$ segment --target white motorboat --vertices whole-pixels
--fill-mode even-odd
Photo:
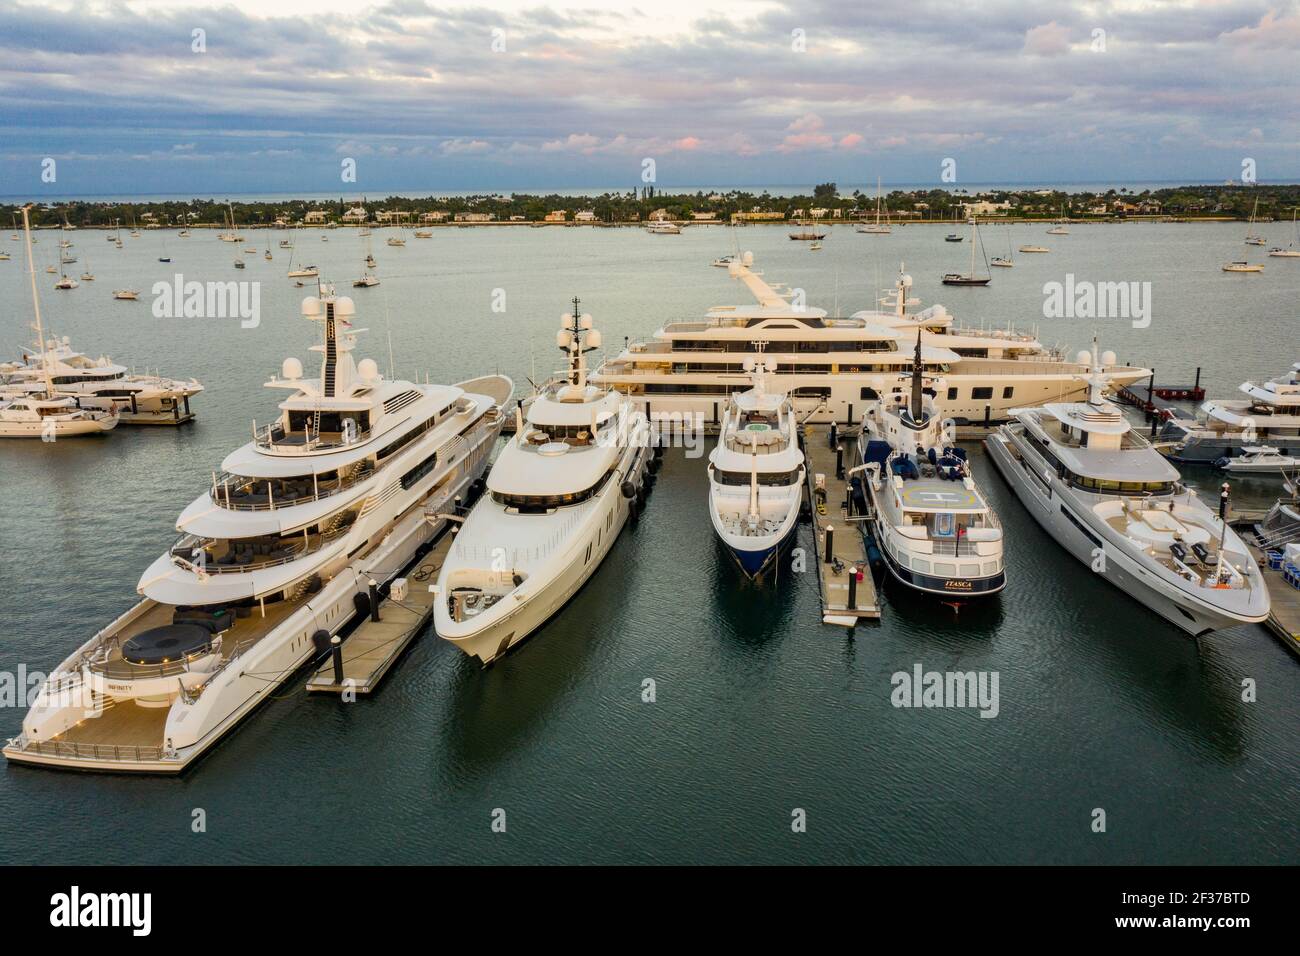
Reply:
[[[1265,270],[1263,264],[1253,264],[1246,261],[1235,261],[1222,265],[1222,271],[1232,273],[1260,273]]]
[[[501,452],[487,479],[487,493],[470,512],[441,568],[434,605],[434,625],[439,636],[485,664],[493,662],[537,630],[589,580],[614,545],[624,525],[645,500],[647,468],[652,457],[647,419],[620,392],[595,386],[587,380],[586,355],[601,345],[589,315],[581,315],[575,298],[573,314],[562,317],[557,343],[568,359],[568,368],[530,399],[526,412],[516,409],[516,434]]]
[[[1245,446],[1239,456],[1221,458],[1214,463],[1221,470],[1235,474],[1271,475],[1284,478],[1300,470],[1300,458],[1283,454],[1276,448],[1267,446]]]
[[[759,577],[779,559],[780,550],[792,540],[799,519],[805,476],[805,459],[798,442],[798,426],[790,399],[786,394],[769,390],[767,376],[776,372],[775,363],[760,358],[745,365],[752,376],[751,389],[733,394],[721,426],[719,441],[709,457],[709,510],[714,530],[748,577]]]

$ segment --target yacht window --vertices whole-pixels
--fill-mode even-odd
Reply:
[[[992,387],[977,387],[972,389],[972,400],[983,400],[992,399],[993,391]]]
[[[756,476],[758,485],[764,487],[785,487],[800,482],[800,471],[797,469],[789,472],[758,472]],[[715,481],[722,485],[748,487],[751,482],[751,476],[749,472],[735,472],[714,468],[713,473]]]
[[[936,575],[944,577],[951,577],[956,575],[956,568],[955,564],[939,563],[934,564],[934,571]]]
[[[958,389],[955,387],[949,387],[947,391],[947,400],[952,401],[956,400],[958,395]]]
[[[912,560],[912,568],[920,573],[929,574],[930,572],[930,561],[917,558]]]
[[[555,508],[576,504],[589,499],[599,492],[614,472],[612,466],[593,486],[578,492],[553,495],[513,495],[492,491],[492,497],[494,501],[508,508],[512,508],[523,514],[541,514]]]
[[[1003,390],[1002,399],[1008,399],[1012,398],[1014,387],[1012,386],[1006,386]]]
[[[867,387],[862,387],[860,390],[860,399],[866,401],[872,401],[880,399],[878,393],[873,388]]]

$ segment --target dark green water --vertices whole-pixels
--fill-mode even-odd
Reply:
[[[884,621],[849,632],[819,624],[815,573],[788,573],[766,586],[747,585],[715,542],[707,519],[703,461],[670,450],[644,520],[626,532],[589,586],[520,650],[484,672],[426,631],[371,701],[307,699],[301,674],[181,780],[71,774],[12,767],[0,771],[0,862],[526,862],[1217,863],[1294,861],[1300,837],[1295,818],[1300,668],[1261,628],[1241,628],[1194,642],[1092,575],[1044,536],[973,445],[973,465],[1008,531],[1008,588],[1000,598],[959,615],[887,590]],[[178,431],[123,430],[104,441],[0,446],[0,670],[47,669],[129,604],[141,570],[171,540],[173,519],[256,418],[269,420],[277,393],[257,388],[287,354],[305,355],[313,328],[300,318],[279,249],[274,269],[250,260],[247,278],[265,278],[262,327],[245,331],[229,320],[165,322],[107,299],[110,289],[158,276],[156,236],[147,235],[118,254],[95,234],[77,236],[100,280],[61,300],[44,291],[56,329],[84,349],[203,378],[198,424]],[[707,259],[732,250],[727,232],[699,229],[673,238],[610,230],[448,231],[399,251],[375,245],[384,285],[358,298],[365,352],[381,359],[390,323],[399,372],[452,381],[497,367],[518,377],[552,367],[548,344],[567,296],[581,294],[612,344],[743,295]],[[1210,263],[1236,255],[1237,229],[1128,226],[1074,230],[1074,262],[1116,263],[1088,278],[1143,278],[1144,261],[1186,277],[1161,281],[1152,329],[1103,328],[1124,360],[1213,369],[1211,392],[1227,396],[1243,378],[1277,374],[1292,361],[1297,278],[1271,268],[1249,287],[1186,264],[1197,254]],[[876,241],[838,230],[817,259],[773,229],[743,233],[772,278],[809,288],[810,304],[866,307],[865,249],[889,277]],[[1052,265],[1019,267],[985,292],[943,290],[928,276],[950,266],[938,231],[909,228],[891,238],[928,303],[938,298],[962,319],[1020,314],[1031,324]],[[981,720],[976,710],[893,708],[890,674],[924,668],[999,672],[1000,716]],[[195,278],[234,278],[225,244],[167,239],[173,267]],[[311,257],[343,279],[360,270],[358,240],[336,234]],[[0,342],[25,342],[21,274],[0,271],[0,300],[12,304]],[[1081,345],[1090,331],[1041,321],[1045,338]],[[0,733],[17,732],[23,710],[2,708]],[[492,288],[509,292],[507,317],[488,311]],[[1257,331],[1222,336],[1227,310]],[[807,833],[791,833],[792,809],[807,811]],[[1242,679],[1258,682],[1258,702],[1241,702]],[[493,809],[506,810],[507,833],[490,831]],[[1107,833],[1091,832],[1091,812],[1106,810]],[[206,811],[207,833],[190,832],[194,809]],[[1262,502],[1269,487],[1249,484],[1240,497]],[[646,678],[656,681],[656,703],[641,701]],[[1157,251],[1182,246],[1177,264]]]

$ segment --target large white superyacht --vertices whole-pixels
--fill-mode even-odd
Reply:
[[[590,315],[580,315],[576,298],[572,315],[563,316],[556,342],[568,358],[568,370],[545,385],[517,415],[517,433],[501,452],[487,479],[487,491],[464,521],[441,569],[433,608],[436,633],[467,654],[489,664],[523,641],[563,606],[595,572],[616,541],[626,521],[645,500],[646,471],[652,454],[647,418],[614,389],[602,389],[588,382],[586,355],[601,344]]]
[[[1265,444],[1276,448],[1283,454],[1300,455],[1300,362],[1296,362],[1285,374],[1260,383],[1248,381],[1238,387],[1247,398],[1235,400],[1210,400],[1202,404],[1194,420],[1175,418],[1165,423],[1160,434],[1160,450],[1175,462],[1211,464],[1222,458],[1241,454],[1244,447]]]
[[[880,398],[858,435],[862,464],[852,471],[865,475],[865,491],[870,504],[869,526],[883,560],[892,577],[905,586],[949,602],[986,597],[1002,590],[1006,586],[1003,531],[996,515],[975,482],[964,451],[954,445],[934,397],[943,380],[932,381],[927,389],[918,357],[910,376],[891,389],[882,386]],[[915,347],[919,357],[922,343],[918,334]]]
[[[1080,360],[1094,365],[1086,378],[1088,400],[1017,411],[1016,421],[1003,425],[984,442],[992,460],[1032,516],[1059,544],[1094,571],[1189,634],[1199,636],[1218,629],[1266,620],[1270,606],[1269,594],[1260,571],[1243,542],[1222,518],[1229,486],[1223,485],[1219,516],[1182,482],[1179,472],[1134,431],[1120,409],[1103,396],[1111,377],[1101,368],[1110,356],[1098,361],[1095,352],[1079,354]]]
[[[169,424],[191,419],[190,400],[204,389],[196,379],[182,380],[167,378],[159,374],[135,373],[103,356],[93,358],[73,350],[68,336],[51,338],[35,350],[24,352],[18,361],[0,364],[0,396],[17,396],[41,386],[47,369],[53,387],[57,393],[78,399],[84,407],[116,408],[123,424]]]
[[[798,423],[788,396],[768,389],[768,375],[777,371],[770,359],[747,366],[754,379],[751,389],[733,394],[722,423],[718,443],[709,456],[709,512],[715,532],[750,578],[760,577],[778,558],[781,548],[791,540],[800,516],[806,462],[798,440]]]
[[[176,773],[201,755],[300,667],[328,647],[329,639],[369,607],[371,590],[396,577],[445,524],[456,497],[466,495],[487,465],[513,387],[507,378],[493,375],[452,387],[386,380],[372,359],[354,360],[353,302],[333,295],[304,299],[301,312],[323,332],[320,374],[305,376],[301,361],[289,357],[267,387],[290,392],[275,423],[253,429],[252,440],[229,455],[205,492],[184,510],[176,523],[181,536],[146,570],[137,585],[140,601],[74,651],[47,679],[16,737],[3,750],[10,761],[78,769]]]
[[[792,290],[779,291],[753,269],[753,254],[748,252],[728,265],[729,276],[742,282],[756,299],[755,306],[716,306],[702,320],[669,322],[654,333],[653,341],[632,344],[602,365],[592,377],[592,382],[621,389],[650,417],[677,416],[718,423],[731,392],[749,387],[743,364],[763,353],[780,364],[781,389],[788,391],[801,420],[853,424],[861,420],[864,407],[874,400],[872,382],[880,376],[904,374],[910,370],[910,329],[919,325],[925,332],[927,371],[941,374],[947,381],[943,404],[945,414],[959,423],[1007,420],[1011,409],[1083,397],[1078,377],[1084,370],[1020,333],[951,328],[951,316],[938,305],[913,317],[906,313],[907,295],[903,293],[891,311],[862,311],[849,318],[830,318],[825,310],[790,301]],[[1120,367],[1111,370],[1119,382],[1137,381],[1151,374],[1147,369]]]

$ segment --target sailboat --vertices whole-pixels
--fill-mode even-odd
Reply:
[[[1270,257],[1293,258],[1300,258],[1300,230],[1297,230],[1296,215],[1296,209],[1293,207],[1293,238],[1286,248],[1279,247],[1275,247],[1270,250],[1268,254]]]
[[[1010,227],[1008,226],[1007,240],[1008,248],[1008,253],[1006,257],[996,256],[990,260],[990,266],[1007,268],[1014,267],[1014,260],[1012,256],[1012,251],[1010,235]]]
[[[95,275],[90,271],[88,261],[84,262],[85,268],[81,276],[81,281],[95,281]]]
[[[81,408],[74,398],[58,395],[55,391],[46,352],[46,343],[39,303],[31,244],[29,214],[30,206],[23,206],[23,222],[34,315],[33,329],[38,339],[43,385],[43,390],[24,391],[16,397],[0,400],[0,438],[40,438],[44,441],[54,441],[61,437],[107,432],[119,424],[116,405],[106,410]]]
[[[320,273],[315,265],[309,265],[301,266],[295,269],[293,264],[293,260],[296,250],[291,252],[290,268],[286,275],[291,278],[312,277],[317,277]]]
[[[1266,244],[1266,240],[1261,236],[1255,234],[1254,229],[1258,207],[1258,198],[1256,197],[1250,218],[1248,222],[1248,229],[1244,242],[1249,245],[1262,246]]]
[[[966,274],[950,273],[943,275],[941,282],[946,285],[975,286],[987,286],[991,280],[991,274],[984,277],[977,276],[975,272],[975,256],[978,239],[977,226],[973,218],[971,222],[972,233],[971,258],[970,271]]]
[[[162,241],[162,254],[158,258],[159,263],[169,263],[172,261],[170,256],[166,250],[165,237]]]
[[[1066,220],[1064,209],[1064,205],[1061,206],[1061,217],[1057,224],[1047,230],[1047,234],[1054,235],[1068,235],[1069,231],[1065,224]]]
[[[374,260],[373,256],[370,252],[370,241],[369,234],[367,234],[366,241],[367,248],[366,267],[363,271],[363,276],[353,281],[353,288],[366,288],[376,286],[380,284],[380,280],[369,271],[374,265]]]
[[[890,234],[892,230],[888,221],[886,209],[886,221],[882,224],[881,219],[882,206],[881,183],[878,176],[875,219],[875,223],[860,224],[856,228],[856,232],[875,235]]]
[[[183,221],[182,228],[178,233],[178,238],[190,238],[190,232],[188,228],[188,215],[187,211],[183,211]]]
[[[229,230],[218,235],[218,237],[221,241],[230,242],[241,242],[243,237],[239,235],[235,223],[235,218],[233,212],[233,205],[228,201]]]

